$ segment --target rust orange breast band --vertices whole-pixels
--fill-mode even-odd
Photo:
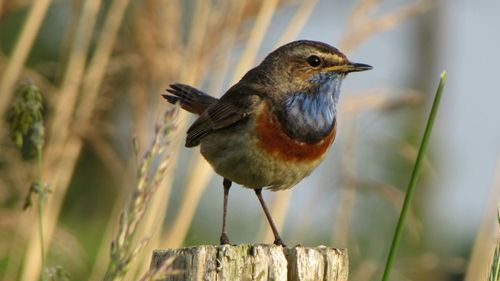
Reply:
[[[333,127],[329,134],[322,140],[316,143],[312,144],[297,141],[292,139],[286,134],[277,118],[270,113],[267,105],[264,105],[257,116],[256,123],[256,133],[258,141],[258,146],[265,151],[281,159],[289,161],[313,161],[321,158],[333,141],[334,141],[336,133],[336,123]]]

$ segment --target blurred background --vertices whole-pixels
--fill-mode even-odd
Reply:
[[[23,160],[10,136],[5,116],[20,82],[29,80],[40,89],[43,99],[46,142],[43,149],[42,178],[51,187],[43,217],[47,257],[46,266],[63,268],[74,280],[102,280],[108,263],[111,240],[117,232],[119,213],[137,186],[138,162],[153,140],[155,124],[169,106],[160,96],[170,83],[179,82],[195,86],[218,97],[268,53],[281,44],[298,39],[319,40],[338,47],[354,61],[373,65],[373,71],[351,74],[343,84],[337,139],[325,160],[315,172],[290,191],[264,194],[287,245],[324,245],[348,249],[350,258],[350,281],[377,280],[381,275],[434,92],[442,70],[448,71],[448,81],[400,250],[396,259],[392,280],[486,280],[498,231],[495,217],[500,195],[500,136],[498,67],[500,63],[500,1],[364,0],[355,1],[309,0],[188,0],[102,1],[0,0],[0,251],[0,277],[4,280],[37,280],[41,267],[36,207],[22,212],[23,203],[34,177],[34,162]],[[168,170],[150,202],[135,239],[150,237],[148,245],[132,262],[127,279],[134,280],[149,267],[151,249],[218,243],[222,210],[222,181],[201,157],[198,150],[183,148],[186,129],[194,117],[180,112],[175,131],[170,134]],[[233,243],[272,243],[273,239],[257,200],[251,190],[233,187],[230,195],[228,223],[229,237]],[[138,158],[134,152],[133,137],[137,140]]]

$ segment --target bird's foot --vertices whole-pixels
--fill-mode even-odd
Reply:
[[[229,239],[226,233],[222,233],[220,237],[220,243],[221,245],[225,245],[230,244]]]
[[[275,245],[279,246],[286,247],[286,246],[280,237],[277,237],[273,243]]]

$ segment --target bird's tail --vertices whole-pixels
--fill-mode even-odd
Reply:
[[[188,85],[182,84],[172,84],[166,91],[170,93],[162,95],[167,101],[173,104],[179,102],[180,106],[184,109],[192,113],[200,115],[211,105],[217,101],[218,99],[211,96],[195,88]]]

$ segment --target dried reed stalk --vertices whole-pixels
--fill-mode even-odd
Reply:
[[[253,64],[261,45],[265,34],[270,24],[273,14],[274,14],[279,1],[277,0],[270,0],[266,1],[263,1],[260,7],[253,27],[250,33],[248,40],[246,41],[245,48],[235,69],[233,77],[231,80],[230,84],[236,83],[243,75]]]
[[[51,120],[50,138],[47,147],[48,162],[52,165],[56,165],[58,154],[60,147],[67,139],[70,132],[73,119],[71,115],[74,113],[76,103],[80,93],[79,89],[82,81],[92,36],[101,4],[101,0],[95,1],[88,0],[83,3],[81,15],[78,22],[69,56],[68,62],[61,87],[58,93],[58,99],[54,111],[53,120]]]
[[[151,12],[154,16],[149,16],[148,20],[142,21],[138,19],[136,22],[147,28],[141,30],[140,36],[142,40],[138,41],[140,47],[144,50],[143,54],[152,70],[152,75],[153,79],[143,79],[155,85],[164,85],[166,76],[173,80],[183,68],[192,68],[192,65],[186,64],[182,59],[181,48],[182,37],[179,26],[180,18],[180,3],[177,1],[149,1],[144,4],[146,13]],[[152,201],[144,222],[139,231],[141,235],[146,233],[151,236],[151,243],[147,245],[146,250],[158,247],[160,227],[167,207],[173,177],[172,176],[173,170],[169,170],[162,183],[163,188],[158,191],[156,196]],[[148,266],[148,258],[140,255],[137,259],[142,261],[132,265],[128,278],[133,279]],[[159,20],[165,22],[165,25],[155,21],[158,10],[164,10],[167,14]],[[147,114],[135,114],[139,117],[136,123],[144,124],[147,119]],[[186,122],[186,114],[183,112],[179,118],[179,127],[183,127]],[[134,102],[134,109],[137,110],[145,111],[146,105],[139,97],[135,101],[141,101],[141,107],[136,107]],[[174,147],[179,148],[180,142],[179,135],[175,135],[172,141]],[[184,75],[189,79],[195,78],[196,73],[187,71]],[[151,30],[154,37],[149,37],[148,34],[144,34],[143,30]],[[177,152],[172,157],[172,162],[176,162],[177,156]],[[157,32],[159,26],[165,26],[161,33]],[[195,24],[199,24],[196,19],[192,19]],[[135,83],[136,87],[144,87]],[[155,103],[157,108],[161,103]],[[144,130],[139,129],[135,132],[140,132]],[[141,128],[143,126],[139,126],[135,128]],[[177,151],[180,149],[173,149]]]
[[[362,0],[354,9],[348,21],[349,23],[339,46],[341,50],[347,53],[351,52],[364,41],[375,34],[383,32],[396,26],[403,21],[407,19],[430,10],[435,5],[437,1],[427,0],[418,0],[410,3],[376,18],[371,17],[369,14],[377,9],[381,1],[377,0]]]
[[[168,233],[166,233],[167,240],[163,241],[162,244],[170,248],[178,247],[182,245],[190,226],[190,223],[193,219],[197,206],[197,204],[189,204],[183,202],[199,202],[205,188],[207,184],[207,180],[211,178],[212,172],[208,163],[201,158],[200,154],[194,155],[190,164],[189,167],[198,172],[188,179],[186,186],[186,190],[183,195],[183,200],[177,212],[177,214]]]
[[[89,63],[88,69],[85,73],[82,85],[82,100],[80,106],[75,110],[76,114],[75,127],[85,126],[90,120],[91,116],[96,104],[96,99],[104,77],[112,53],[112,49],[117,37],[118,32],[124,17],[126,9],[130,0],[114,0],[111,4],[109,11],[105,19],[98,41],[95,52]]]
[[[120,213],[120,223],[118,231],[112,243],[111,252],[111,257],[105,277],[105,280],[122,280],[128,271],[132,262],[139,254],[143,250],[150,238],[138,237],[137,235],[145,215],[150,202],[155,197],[153,196],[160,186],[166,171],[170,163],[170,157],[171,153],[169,140],[171,132],[174,128],[175,117],[177,112],[177,108],[172,108],[165,112],[162,122],[158,124],[155,130],[155,137],[153,143],[141,161],[137,171],[137,185],[133,192],[132,197],[127,207]]]
[[[112,241],[116,225],[115,219],[119,216],[122,210],[123,206],[123,199],[126,195],[126,189],[122,189],[122,191],[119,195],[115,201],[107,223],[100,244],[99,248],[93,262],[92,269],[89,276],[88,281],[97,281],[102,280],[105,273],[107,269],[107,265],[109,258],[110,241]],[[125,187],[127,183],[124,180],[121,184]]]
[[[242,0],[240,1],[232,1],[230,7],[227,8],[232,12],[230,13],[226,13],[225,25],[226,29],[225,34],[221,43],[221,47],[216,55],[218,59],[216,63],[219,67],[216,72],[211,75],[211,79],[208,88],[208,93],[219,97],[223,93],[224,79],[228,74],[229,62],[229,55],[235,45],[242,20],[244,8],[247,3],[247,0]]]
[[[182,201],[178,210],[178,214],[174,219],[173,226],[169,229],[165,229],[161,241],[161,247],[168,247],[172,245],[181,245],[184,239],[197,206],[194,202],[198,202],[211,176],[211,169],[196,151],[193,155],[189,165],[192,176],[191,175],[190,180],[183,189],[185,190]],[[224,42],[226,43],[220,52],[226,58],[235,40],[245,1],[232,2],[232,6],[226,7],[230,11],[225,13],[231,16],[224,20],[230,20],[236,25],[228,25],[228,29],[223,37]],[[218,75],[221,79],[211,81],[210,85],[212,89],[217,89],[222,87],[222,75],[227,69],[228,64],[225,58]]]
[[[121,188],[118,193],[112,207],[97,253],[94,259],[93,265],[88,280],[93,281],[101,280],[106,270],[107,261],[109,258],[109,245],[112,240],[112,235],[116,224],[115,220],[119,215],[123,206],[123,198],[125,198],[127,189],[125,188]],[[123,175],[133,174],[133,170],[131,169],[131,165],[124,166],[116,153],[109,143],[104,140],[103,137],[96,134],[91,134],[89,137],[89,141],[97,156],[102,158],[102,162],[106,165],[112,176],[117,181],[116,186],[127,186],[129,182],[132,182],[129,177],[123,177]]]
[[[376,194],[382,198],[388,201],[397,212],[402,205],[404,200],[404,192],[397,188],[387,183],[365,180],[353,178],[350,178],[345,181],[355,183],[356,191],[365,192],[372,192]],[[408,215],[408,222],[407,229],[409,236],[412,240],[417,241],[420,239],[420,235],[422,230],[422,226],[420,221],[412,209],[410,209]]]
[[[14,50],[2,74],[2,77],[0,81],[0,116],[4,116],[5,111],[13,94],[13,90],[18,80],[18,78],[22,70],[42,23],[42,22],[51,3],[51,0],[38,0],[33,2],[26,20],[22,29],[18,40],[17,40],[13,50]]]
[[[188,185],[184,188],[185,194],[182,199],[179,209],[183,211],[183,215],[180,211],[175,219],[171,229],[166,236],[164,245],[170,247],[178,247],[182,244],[197,206],[203,190],[206,186],[212,175],[210,166],[206,164],[200,155],[195,155],[190,166],[193,167],[188,175],[190,179],[196,178],[196,180],[190,181]],[[240,58],[237,69],[242,67],[247,68],[252,64],[269,23],[275,8],[276,0],[262,2],[256,20],[249,38],[247,42],[245,50]],[[236,70],[232,80],[239,78],[243,74]],[[254,48],[248,48],[250,44]],[[197,41],[193,40],[193,45]],[[178,232],[177,230],[183,230]]]
[[[485,280],[486,272],[490,272],[491,262],[491,258],[495,250],[495,246],[499,237],[495,237],[499,232],[499,225],[495,223],[495,218],[498,214],[500,191],[500,156],[499,154],[494,172],[494,178],[483,213],[481,224],[475,239],[468,265],[466,270],[465,281]]]
[[[48,180],[55,188],[46,209],[46,240],[49,244],[58,218],[60,209],[73,171],[83,143],[81,137],[69,131],[71,123],[67,120],[55,119],[53,124],[61,125],[57,128],[54,128],[47,149],[47,164],[44,168],[44,174],[53,176]],[[82,103],[87,107],[83,112],[76,110],[78,114],[75,124],[84,128],[89,120],[94,105],[88,102],[88,97],[92,98],[99,89],[101,78],[97,75],[103,75],[106,64],[110,55],[111,46],[114,41],[128,1],[118,0],[112,3],[99,40],[88,71],[84,74],[83,85]],[[65,114],[64,105],[61,100],[65,99],[71,106],[78,93],[78,85],[83,73],[85,55],[89,46],[87,42],[93,28],[99,6],[95,1],[86,1],[79,26],[81,33],[77,33],[77,42],[83,45],[83,50],[75,47],[71,53],[65,81],[63,87],[65,96],[61,96],[57,108],[62,108],[58,112]],[[25,266],[24,276],[22,280],[32,280],[38,276],[40,270],[38,262],[33,258],[29,258]],[[30,239],[27,256],[32,257],[37,248],[34,239]],[[95,58],[100,59],[97,63]],[[72,85],[71,81],[77,83]]]
[[[59,208],[62,204],[67,184],[61,186],[56,175],[66,178],[66,182],[69,182],[75,163],[65,163],[63,167],[70,168],[64,176],[59,169],[50,174],[50,171],[58,166],[61,149],[67,137],[71,119],[70,115],[73,110],[76,100],[87,53],[93,28],[100,5],[100,1],[91,1],[89,0],[84,3],[82,14],[78,26],[78,30],[70,56],[66,73],[59,95],[59,99],[56,106],[54,118],[51,123],[51,129],[49,135],[49,140],[46,147],[46,156],[43,171],[43,176],[52,185],[53,193],[48,199],[45,210],[46,214],[44,223],[46,242],[45,249],[49,245],[57,222]],[[25,259],[23,274],[21,280],[36,280],[40,273],[40,266],[39,253],[40,246],[35,233],[29,240],[26,252],[29,258]],[[68,153],[63,154],[62,162],[71,162],[68,156],[78,154],[77,147],[71,146]]]
[[[133,264],[131,264],[130,273],[124,280],[135,280],[146,271],[149,269],[149,256],[153,249],[157,249],[160,244],[161,231],[168,204],[168,200],[170,196],[173,179],[172,172],[173,174],[173,169],[169,168],[166,172],[160,184],[162,188],[158,190],[155,196],[152,200],[149,207],[146,211],[146,215],[141,227],[138,230],[138,238],[141,235],[149,237],[150,242],[146,245],[144,245],[144,250],[138,254]],[[176,164],[178,157],[178,150],[174,150],[171,156],[171,162]],[[178,143],[175,143],[175,137],[172,141],[172,147],[178,147]]]
[[[277,42],[275,46],[278,47],[287,43],[295,39],[302,30],[305,25],[309,19],[313,11],[317,4],[318,0],[311,0],[307,1],[301,1],[299,6],[298,6],[294,15],[289,22],[285,30]]]
[[[195,85],[200,81],[204,73],[207,69],[206,56],[212,51],[205,46],[212,46],[214,42],[218,42],[220,37],[210,38],[205,36],[208,34],[213,34],[213,32],[208,32],[211,26],[210,21],[218,22],[224,13],[214,13],[213,2],[210,6],[206,3],[197,2],[198,8],[195,8],[188,40],[182,55],[184,56],[183,63],[180,71],[181,73],[180,81]],[[161,215],[162,219],[168,202],[159,202],[158,206],[159,212],[156,213]],[[179,122],[179,127],[184,128],[187,124],[187,114],[182,112],[181,117],[182,121]],[[156,234],[152,240],[151,247],[158,246],[161,241],[159,236]],[[144,271],[149,265],[146,257],[142,265],[136,272]],[[150,226],[158,225],[158,221],[151,217],[145,222],[150,221]],[[180,144],[183,136],[177,135],[175,142]],[[197,204],[191,202],[190,206],[185,209],[190,209],[195,208]],[[168,187],[172,182],[172,176],[168,176]],[[203,187],[207,184],[198,185],[193,188]],[[189,194],[190,187],[183,189]],[[201,191],[196,193],[192,192],[191,194],[201,194]],[[156,232],[162,228],[157,228]],[[186,222],[190,223],[191,219]],[[192,59],[193,63],[189,63]],[[198,173],[199,176],[203,175]],[[182,223],[186,223],[184,220]]]
[[[165,216],[173,180],[173,169],[170,169],[167,173],[162,184],[165,188],[159,191],[164,194],[159,194],[151,203],[151,207],[149,213],[146,217],[143,226],[139,231],[142,233],[147,233],[151,235],[151,242],[147,247],[143,254],[139,258],[140,262],[133,264],[131,269],[131,273],[126,280],[136,280],[149,266],[149,261],[148,256],[152,249],[158,248],[161,242],[162,223]],[[197,60],[201,60],[202,55],[197,48],[201,48],[201,43],[204,37],[203,29],[205,30],[212,5],[207,1],[202,1],[198,0],[192,20],[189,35],[188,42],[184,49],[193,51],[190,53],[183,53],[182,49],[178,55],[179,59],[187,59],[177,71],[181,72],[179,80],[196,85],[200,78],[199,73],[201,70]],[[181,139],[180,134],[175,134],[172,141],[176,151],[172,158],[176,162],[180,149]],[[180,111],[178,126],[181,132],[187,124],[187,113]],[[177,38],[177,42],[181,42],[182,34],[176,30]],[[169,50],[163,50],[167,55]],[[162,46],[163,42],[156,42]],[[192,38],[196,35],[201,38]]]

